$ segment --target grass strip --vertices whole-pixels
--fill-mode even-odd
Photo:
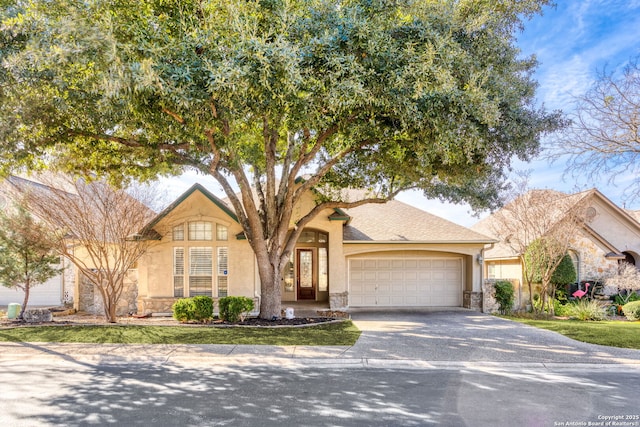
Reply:
[[[511,320],[523,323],[531,326],[556,332],[576,340],[588,343],[621,348],[640,349],[640,322],[612,321],[588,321],[566,320],[540,320],[512,317],[507,317]]]
[[[75,325],[23,327],[0,330],[0,341],[21,342],[97,343],[142,344],[238,344],[287,346],[289,345],[326,346],[349,346],[354,344],[360,335],[360,331],[350,320],[338,323],[303,327],[278,327],[274,328],[256,327],[168,326],[114,325]]]

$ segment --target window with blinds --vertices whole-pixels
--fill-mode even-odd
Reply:
[[[184,265],[185,267],[184,258],[184,248],[180,247],[174,248],[173,267],[173,277],[174,293],[174,297],[184,297]]]
[[[218,293],[218,297],[224,297],[228,296],[228,247],[217,247],[217,275]]]
[[[201,295],[212,296],[212,275],[213,271],[212,248],[210,247],[193,247],[189,249],[189,295],[192,296]]]

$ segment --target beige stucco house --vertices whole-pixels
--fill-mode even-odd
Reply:
[[[317,216],[302,233],[296,246],[281,286],[282,302],[301,301],[316,301],[337,309],[360,307],[466,307],[480,310],[483,275],[481,262],[483,250],[494,239],[397,201],[392,201],[382,205],[367,205],[347,210],[328,210]],[[256,260],[233,211],[227,204],[197,183],[141,230],[145,235],[153,237],[157,241],[138,263],[138,287],[137,306],[139,314],[168,312],[177,298],[197,295],[209,295],[215,298],[229,295],[246,296],[260,300],[260,287]],[[301,203],[314,203],[311,195]]]
[[[571,199],[571,203],[580,203],[586,206],[588,220],[572,240],[569,254],[573,259],[578,277],[577,282],[596,281],[609,270],[616,267],[621,260],[640,266],[640,224],[636,218],[636,213],[621,209],[596,189],[564,196]],[[490,246],[484,253],[484,276],[488,279],[510,279],[516,286],[517,305],[524,305],[528,299],[528,289],[524,283],[522,267],[518,254],[499,237],[499,231],[496,227],[498,223],[494,214],[478,222],[470,229],[501,241]]]

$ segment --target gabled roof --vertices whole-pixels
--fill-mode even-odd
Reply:
[[[334,209],[328,219],[332,221],[344,221],[343,238],[344,242],[409,242],[432,243],[492,243],[497,241],[492,238],[398,201],[393,200],[383,204],[372,203],[349,209]],[[199,191],[238,223],[238,219],[233,211],[225,202],[214,195],[199,184],[195,184],[155,217],[140,233],[148,238],[158,238],[153,229],[159,222],[195,192]]]
[[[394,242],[447,243],[489,243],[496,242],[496,240],[442,218],[396,200],[392,200],[383,204],[367,204],[354,208],[345,210],[351,218],[350,224],[344,226],[343,237],[343,242]]]
[[[181,204],[195,192],[200,192],[236,222],[238,222],[238,219],[235,213],[221,200],[199,183],[196,183],[169,205],[141,230],[140,234],[144,236],[151,236],[154,232],[153,228],[164,218]]]
[[[553,190],[532,190],[521,197],[525,197],[535,192],[543,196],[547,195],[550,202],[548,207],[550,214],[556,216],[559,220],[565,215],[563,209],[569,209],[588,198],[596,198],[608,206],[622,218],[628,221],[640,230],[640,223],[634,218],[630,212],[620,208],[605,196],[596,188],[572,194],[565,193]],[[470,229],[499,239],[494,231],[498,224],[495,213],[474,224]],[[518,256],[508,244],[501,240],[490,250],[490,254],[487,258],[497,259],[512,258]],[[598,233],[588,224],[584,224],[582,227],[585,233],[589,236],[601,246],[615,254],[620,252],[608,240]]]

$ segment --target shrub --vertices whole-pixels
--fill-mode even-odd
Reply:
[[[554,307],[554,315],[562,317],[566,316],[570,316],[570,312],[572,304],[567,304],[563,303],[563,301],[559,299],[554,299],[553,303]]]
[[[580,299],[575,302],[567,305],[568,309],[568,315],[572,318],[580,320],[603,320],[605,317],[605,310],[594,300]]]
[[[186,322],[190,321],[203,322],[209,320],[213,317],[213,301],[211,297],[205,296],[196,296],[191,298],[182,298],[175,302],[172,308],[173,310],[173,317],[180,322]]]
[[[631,321],[636,321],[640,320],[640,301],[635,301],[627,303],[623,307],[623,311],[626,318]]]
[[[238,296],[227,296],[219,299],[219,315],[222,320],[234,323],[239,321],[243,321],[246,314],[254,309],[254,303],[251,298]]]
[[[495,298],[499,306],[499,310],[501,314],[507,314],[511,312],[513,306],[514,300],[514,289],[512,284],[508,281],[497,281],[494,285],[495,289]]]
[[[193,304],[190,298],[183,298],[178,300],[174,303],[172,307],[173,313],[173,317],[177,320],[181,322],[185,322],[189,320],[192,316]]]
[[[200,322],[210,320],[213,318],[213,299],[208,296],[196,296],[192,298],[194,306],[194,320]]]

